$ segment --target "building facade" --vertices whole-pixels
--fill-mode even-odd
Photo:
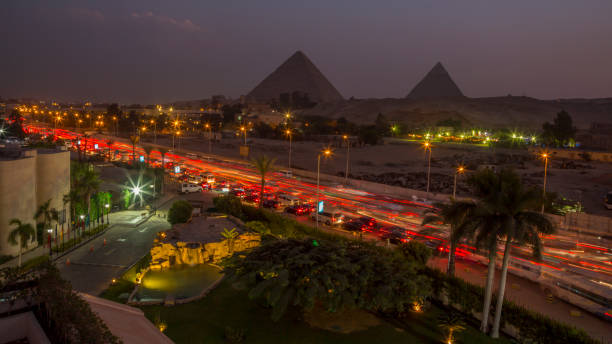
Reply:
[[[40,205],[51,199],[50,208],[54,208],[60,213],[60,217],[69,218],[69,205],[63,203],[63,196],[70,192],[70,152],[63,148],[56,149],[0,149],[0,255],[16,255],[19,251],[19,246],[9,244],[8,240],[9,234],[13,227],[9,225],[9,221],[14,218],[18,219],[25,223],[30,223],[36,229],[34,215]],[[36,236],[33,241],[28,244],[28,248],[34,248]],[[52,228],[55,232],[56,223],[52,222]]]

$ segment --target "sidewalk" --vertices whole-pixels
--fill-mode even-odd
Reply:
[[[103,218],[106,224],[109,220],[109,226],[103,231],[85,239],[77,245],[63,252],[53,254],[50,258],[55,259],[62,256],[70,251],[75,249],[87,243],[101,234],[107,231],[115,225],[121,225],[133,227],[137,227],[149,219],[153,215],[144,210],[125,210],[108,214],[108,217]],[[22,265],[29,260],[45,255],[49,255],[49,248],[46,243],[45,244],[34,248],[22,254]],[[18,264],[18,255],[16,257],[0,265],[0,269],[11,267],[16,267]],[[157,201],[158,208],[172,200],[176,195],[172,194],[168,194]],[[144,213],[148,214],[145,216],[140,216]]]

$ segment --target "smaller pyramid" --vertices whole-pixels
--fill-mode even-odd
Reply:
[[[439,61],[416,86],[412,90],[407,96],[406,98],[413,99],[436,98],[450,98],[465,97],[442,64]]]
[[[252,91],[247,94],[247,99],[258,102],[267,102],[278,99],[281,93],[291,93],[297,91],[308,95],[311,100],[319,103],[334,102],[343,100],[342,96],[337,90],[311,61],[303,52],[297,51],[282,64],[255,87]]]

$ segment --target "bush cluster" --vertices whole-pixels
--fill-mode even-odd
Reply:
[[[191,217],[193,209],[193,206],[187,201],[183,200],[179,200],[174,202],[168,212],[168,217],[167,219],[170,224],[186,223]]]
[[[561,343],[594,344],[599,343],[582,330],[564,324],[537,313],[531,311],[508,301],[504,301],[502,317],[502,323],[507,323],[517,328],[522,339],[543,343]],[[242,204],[239,199],[231,196],[225,196],[214,199],[215,207],[221,212],[234,216],[245,222],[254,221],[260,222],[247,225],[258,231],[262,231],[262,224],[268,227],[271,234],[282,237],[302,238],[307,236],[344,241],[350,240],[340,235],[320,231],[276,213]],[[427,267],[421,270],[431,279],[432,296],[440,301],[445,294],[452,305],[458,306],[458,310],[471,316],[472,312],[478,313],[482,312],[484,295],[484,289],[455,277],[450,277],[441,271]],[[402,254],[421,259],[427,259],[428,252],[424,251],[419,247],[403,246]]]

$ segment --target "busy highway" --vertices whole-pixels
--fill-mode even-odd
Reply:
[[[421,222],[425,213],[436,210],[427,200],[401,199],[392,196],[362,191],[347,186],[321,182],[318,188],[316,181],[294,177],[290,171],[276,171],[266,177],[263,206],[279,212],[285,212],[306,221],[319,211],[319,226],[379,239],[392,244],[410,240],[421,241],[442,255],[448,252],[448,228],[442,225],[422,226]],[[605,239],[565,232],[541,237],[544,245],[543,260],[534,261],[530,247],[514,246],[509,272],[536,282],[550,293],[607,320],[612,321],[612,257],[608,243]],[[242,161],[204,154],[200,152],[170,151],[164,156],[163,167],[161,152],[153,150],[148,162],[151,166],[162,167],[181,184],[197,185],[195,191],[206,189],[223,194],[232,194],[246,202],[258,204],[261,178],[248,161]],[[142,149],[115,137],[110,148],[104,138],[82,137],[76,133],[59,129],[54,132],[57,137],[66,141],[69,148],[91,155],[99,154],[112,160],[130,163],[137,160],[144,161],[147,157]],[[457,249],[456,258],[487,263],[486,254],[464,241]],[[53,129],[29,126],[29,130],[45,135],[53,135]],[[498,246],[498,257],[503,256],[503,246],[501,242]]]

